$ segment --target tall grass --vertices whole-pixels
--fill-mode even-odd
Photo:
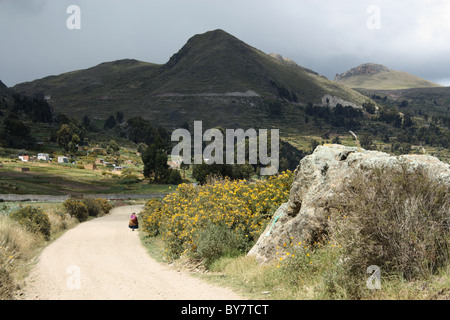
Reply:
[[[29,259],[32,254],[39,237],[26,230],[22,225],[6,216],[0,215],[0,300],[11,299],[13,296],[16,284],[12,274],[15,267],[15,262],[19,259]]]
[[[400,274],[407,280],[425,278],[437,273],[449,264],[450,258],[450,194],[449,186],[442,182],[431,178],[429,174],[420,168],[413,169],[405,165],[398,169],[388,168],[382,168],[364,172],[360,170],[344,189],[336,204],[337,209],[330,221],[331,228],[336,242],[343,246],[347,266],[353,273],[362,273],[369,265],[378,265],[385,273]]]
[[[65,230],[73,227],[78,223],[77,219],[71,217],[62,210],[62,205],[54,203],[50,204],[37,203],[27,203],[27,206],[7,203],[2,203],[2,211],[0,215],[0,300],[6,300],[13,299],[18,285],[18,278],[23,277],[22,273],[26,272],[23,266],[27,264],[48,241],[55,238]],[[9,216],[21,210],[27,210],[33,207],[45,212],[50,225],[50,231],[47,237],[37,229],[31,228],[19,218],[17,222]]]
[[[12,251],[16,252],[16,254],[26,258],[30,255],[35,245],[36,241],[38,241],[39,236],[32,233],[26,230],[26,228],[21,225],[17,222],[5,216],[0,215],[0,243],[3,243],[2,247],[8,247]]]

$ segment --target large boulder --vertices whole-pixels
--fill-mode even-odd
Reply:
[[[290,193],[289,201],[279,207],[266,229],[248,254],[255,257],[262,263],[275,259],[277,247],[281,247],[292,238],[296,241],[320,239],[326,227],[330,209],[329,204],[334,200],[347,181],[356,173],[357,169],[365,170],[384,166],[393,168],[405,164],[410,168],[421,167],[436,179],[440,179],[450,186],[450,165],[441,161],[434,157],[426,155],[412,155],[392,156],[388,154],[376,151],[368,151],[360,148],[337,145],[326,145],[317,147],[313,154],[302,159],[294,174],[294,179]]]

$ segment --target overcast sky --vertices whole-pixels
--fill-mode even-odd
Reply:
[[[339,73],[366,62],[383,64],[392,69],[405,71],[435,82],[450,86],[450,0],[444,0],[98,0],[0,0],[0,78],[7,86],[48,76],[91,67],[103,62],[127,58],[156,63],[166,63],[193,35],[216,29],[222,29],[251,45],[267,53],[278,53],[331,79]],[[72,4],[80,7],[80,29],[68,29],[67,20],[73,25],[75,21],[67,9]]]

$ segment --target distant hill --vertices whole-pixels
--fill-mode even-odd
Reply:
[[[103,63],[92,68],[66,73],[16,85],[13,89],[21,94],[32,95],[37,94],[47,96],[51,105],[56,112],[69,113],[80,118],[86,115],[96,118],[104,119],[118,111],[123,111],[126,117],[139,115],[165,126],[173,126],[186,121],[203,120],[211,125],[229,125],[252,126],[271,122],[273,114],[280,115],[279,110],[273,110],[289,104],[290,115],[287,120],[295,123],[296,106],[305,105],[309,103],[322,104],[325,96],[338,98],[330,101],[343,101],[359,106],[368,99],[354,90],[319,75],[313,71],[302,67],[290,60],[277,55],[268,55],[252,47],[222,30],[216,30],[193,36],[167,63],[160,65],[129,59]]]
[[[394,90],[376,90],[356,89],[361,92],[361,93],[370,97],[379,104],[383,104],[389,106],[398,106],[401,112],[408,112],[414,114],[420,114],[424,113],[435,116],[450,116],[450,87],[430,87],[428,88],[418,88]],[[404,101],[408,101],[405,105]]]
[[[13,93],[11,89],[9,89],[0,79],[0,98],[10,99],[11,98]]]
[[[414,75],[405,72],[392,70],[382,65],[376,64],[368,63],[359,66],[341,74],[336,75],[335,82],[342,84],[354,89],[383,90],[392,90],[418,88],[422,88],[441,87],[441,86],[432,82],[423,79]]]

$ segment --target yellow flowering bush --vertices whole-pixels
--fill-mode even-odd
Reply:
[[[169,257],[177,257],[184,253],[191,253],[195,255],[198,247],[199,234],[209,225],[213,224],[228,228],[233,231],[240,240],[248,246],[258,238],[275,211],[282,204],[287,202],[293,178],[293,173],[288,171],[253,182],[242,180],[231,181],[227,179],[199,186],[188,184],[179,185],[175,192],[167,196],[162,200],[153,199],[148,201],[144,209],[141,213],[141,228],[151,236],[161,235],[166,247],[166,251]]]
[[[47,213],[46,213],[41,209],[28,206],[10,214],[9,217],[17,222],[22,225],[31,232],[40,233],[48,240],[50,239],[51,231],[51,223]]]

